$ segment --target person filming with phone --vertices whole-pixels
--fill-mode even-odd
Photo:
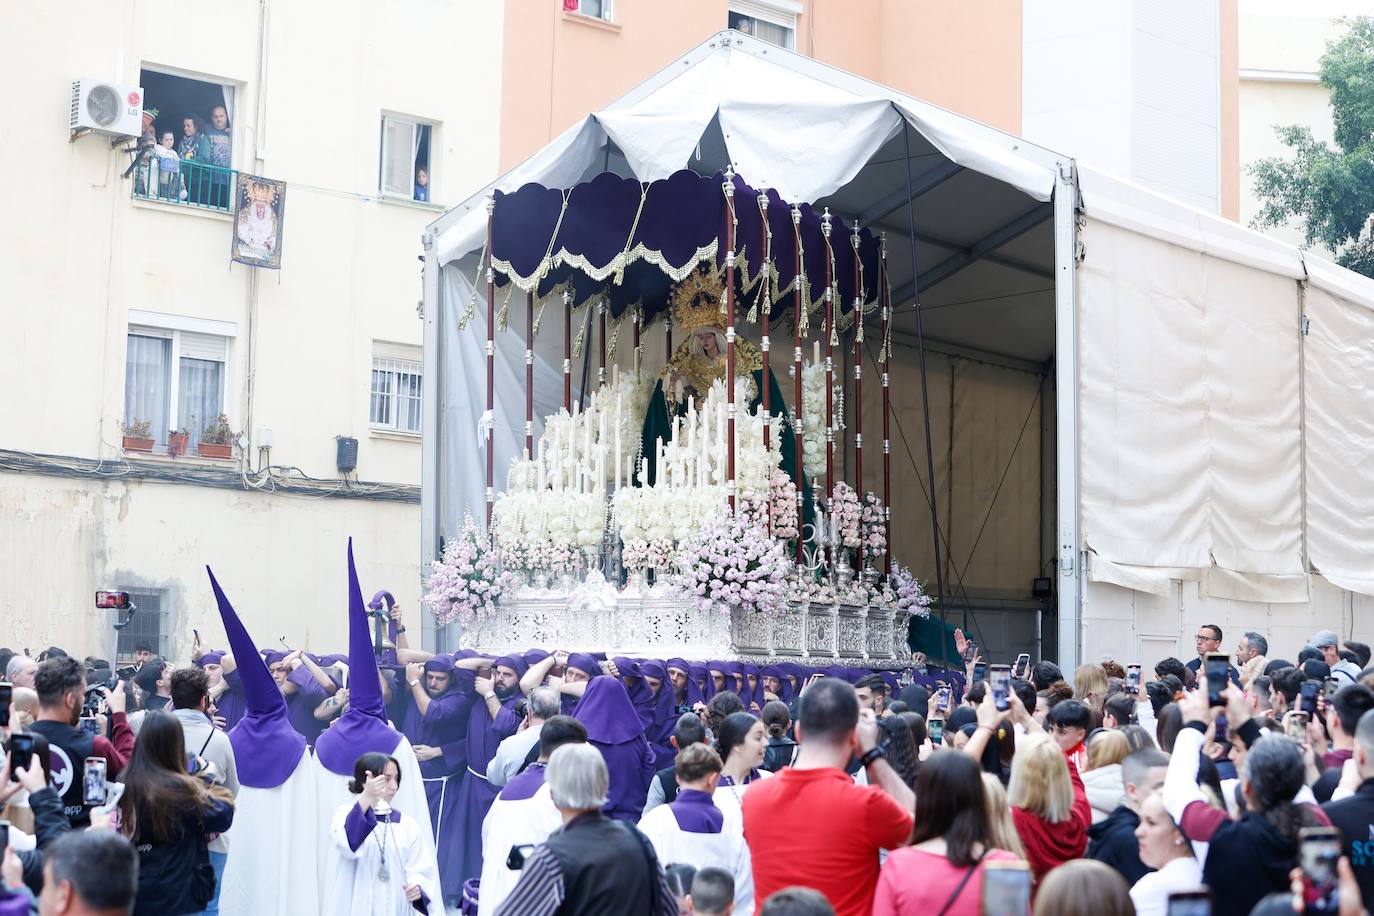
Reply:
[[[38,694],[39,713],[30,730],[46,739],[50,749],[50,766],[52,784],[62,797],[65,815],[74,828],[87,827],[90,822],[90,808],[84,800],[86,760],[104,759],[107,780],[112,780],[123,771],[133,752],[135,739],[125,712],[126,693],[121,689],[101,691],[110,712],[111,738],[94,735],[77,727],[81,719],[86,690],[85,672],[77,660],[69,657],[53,657],[41,663],[35,676],[35,687]]]

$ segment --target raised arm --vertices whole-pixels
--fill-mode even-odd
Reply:
[[[337,690],[337,686],[329,676],[318,665],[310,656],[302,651],[300,657],[301,664],[306,668],[316,681],[326,693],[332,694]]]
[[[566,664],[567,654],[559,651],[529,667],[526,673],[520,678],[520,687],[522,692],[527,695],[534,689],[542,684],[545,678],[555,665]]]

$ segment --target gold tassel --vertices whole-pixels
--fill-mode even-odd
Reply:
[[[550,297],[546,297],[541,301],[532,326],[532,336],[537,336],[538,334],[544,312]]]
[[[610,360],[614,360],[616,352],[616,347],[621,325],[624,318],[624,313],[621,317],[613,326],[610,338],[608,342],[607,357]]]
[[[509,304],[516,285],[513,281],[508,284],[507,292],[497,315],[497,329],[501,331],[507,330],[508,324]]]

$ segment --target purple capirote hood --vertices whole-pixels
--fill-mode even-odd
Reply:
[[[325,768],[338,775],[351,775],[358,757],[365,753],[376,752],[392,755],[403,736],[388,724],[381,689],[378,667],[358,580],[350,537],[348,545],[349,701],[349,709],[318,738],[315,747],[316,756]]]
[[[263,659],[208,565],[207,570],[243,689],[246,713],[228,733],[235,755],[239,783],[254,788],[274,788],[280,786],[292,775],[306,748],[306,739],[292,727],[285,699]]]

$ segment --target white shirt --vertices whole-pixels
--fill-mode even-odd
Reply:
[[[504,787],[509,780],[518,774],[530,752],[539,742],[542,724],[519,731],[501,741],[495,754],[489,763],[486,774],[488,782],[497,787]]]
[[[700,833],[684,831],[679,826],[671,804],[662,804],[643,816],[638,826],[653,845],[659,862],[663,864],[678,863],[690,864],[699,869],[714,867],[724,869],[734,877],[735,893],[733,913],[737,916],[752,916],[754,909],[751,857],[743,836],[742,819],[737,811],[723,810],[724,819],[720,833]],[[718,801],[721,797],[718,789],[713,799]]]
[[[1169,894],[1178,891],[1197,889],[1203,882],[1201,866],[1193,856],[1189,855],[1172,860],[1161,869],[1143,876],[1129,891],[1138,916],[1165,916],[1167,908]]]
[[[507,868],[511,846],[541,844],[557,829],[563,826],[562,816],[552,802],[549,787],[544,784],[530,798],[514,800],[498,797],[492,804],[482,824],[483,863],[480,877],[479,916],[491,916],[519,882],[521,871]]]

